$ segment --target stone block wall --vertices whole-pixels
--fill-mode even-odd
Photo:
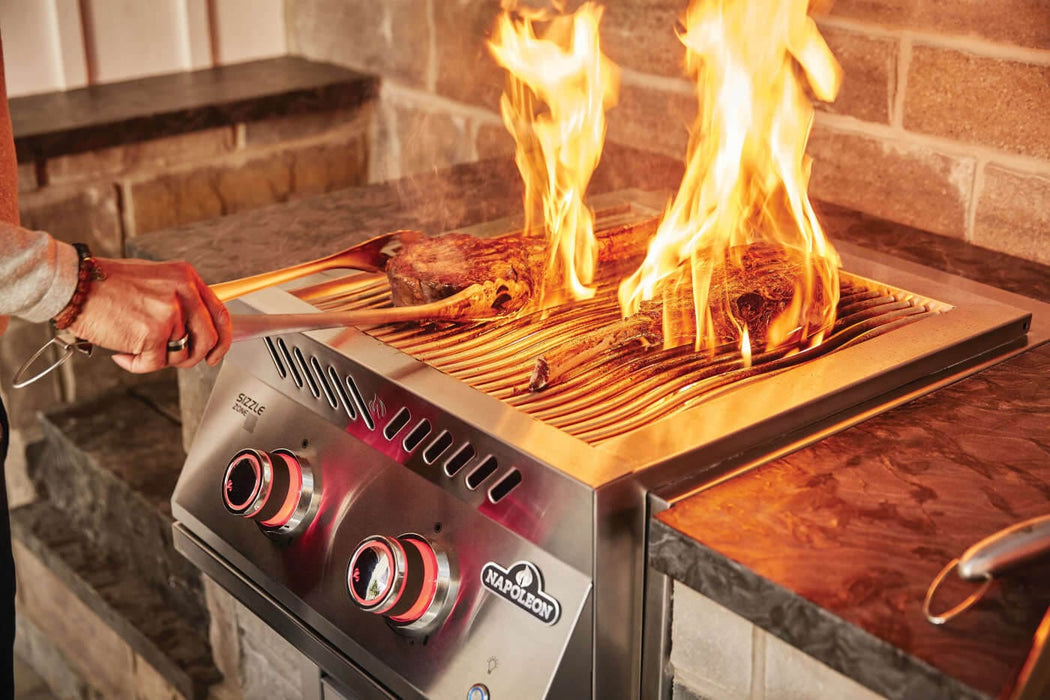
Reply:
[[[815,159],[811,190],[816,198],[1039,262],[1050,263],[1050,127],[1044,113],[1050,106],[1050,15],[1041,0],[947,3],[930,0],[838,0],[819,25],[846,72],[841,94],[834,104],[820,108],[808,150]],[[512,144],[497,115],[503,76],[484,46],[499,11],[500,0],[394,0],[378,3],[362,0],[293,0],[286,18],[291,52],[377,73],[384,82],[373,178],[400,176],[511,151]],[[620,103],[609,116],[609,140],[682,158],[697,101],[682,68],[684,50],[673,32],[688,0],[608,0],[602,31],[605,52],[623,68]]]
[[[882,697],[769,633],[683,584],[675,581],[673,590],[674,606],[669,664],[674,678],[672,697],[676,700],[732,700],[736,698],[762,698],[766,700],[805,700],[811,698],[836,698],[844,700],[877,700]]]
[[[811,153],[827,165],[815,170],[817,196],[883,217],[1035,261],[1050,262],[1050,135],[1045,114],[1050,104],[1050,14],[1045,3],[1034,0],[1011,0],[995,3],[966,2],[946,4],[925,0],[896,0],[874,3],[864,0],[839,0],[822,24],[846,71],[843,99],[820,114]]]

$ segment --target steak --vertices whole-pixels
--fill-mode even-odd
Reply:
[[[394,306],[413,306],[439,301],[477,284],[494,283],[507,291],[498,302],[498,308],[506,312],[516,311],[525,305],[542,284],[547,263],[547,242],[545,237],[518,232],[492,238],[484,238],[454,232],[432,238],[413,231],[400,234],[401,250],[385,264]],[[638,263],[645,254],[648,242],[655,232],[658,220],[654,218],[636,224],[616,226],[596,232],[600,273],[618,276]]]
[[[505,238],[481,238],[461,233],[450,233],[436,237],[428,237],[422,234],[401,234],[401,250],[387,262],[386,270],[394,306],[415,306],[445,299],[473,285],[487,282],[508,283],[508,287],[520,290],[517,299],[507,299],[503,310],[512,311],[521,308],[528,300],[534,285],[533,275],[542,269],[544,254],[544,240],[533,237],[516,236],[513,242]]]
[[[790,253],[777,246],[759,243],[729,252],[736,259],[732,264],[720,264],[712,272],[708,307],[711,312],[713,342],[715,346],[736,346],[739,342],[739,326],[746,326],[752,348],[764,347],[772,322],[792,304],[798,279],[806,273],[808,262],[803,256]],[[618,349],[637,343],[664,346],[663,320],[665,311],[684,324],[677,337],[691,343],[696,334],[695,315],[692,298],[685,294],[672,300],[667,310],[657,301],[644,301],[638,313],[607,326],[573,338],[535,360],[529,384],[530,390],[537,391],[562,379],[573,369],[604,358]],[[808,324],[818,328],[827,291],[817,283],[814,303],[810,306]]]

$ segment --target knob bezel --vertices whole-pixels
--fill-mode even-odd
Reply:
[[[381,615],[392,609],[399,601],[404,592],[406,577],[406,554],[402,544],[394,538],[378,535],[374,535],[363,540],[355,549],[347,568],[346,579],[347,588],[354,602],[361,610],[374,614]],[[360,597],[354,587],[352,577],[355,566],[361,554],[369,549],[384,552],[390,566],[390,576],[382,592],[371,602]]]
[[[241,518],[254,520],[263,533],[277,541],[286,541],[310,523],[319,509],[320,497],[320,481],[305,458],[290,450],[281,448],[268,451],[251,448],[247,448],[238,451],[229,462],[224,473],[221,500],[226,511]],[[255,484],[244,503],[232,503],[229,493],[233,471],[247,460],[255,476]],[[282,502],[271,502],[271,497],[282,494]]]
[[[262,451],[249,448],[240,450],[229,462],[223,477],[222,501],[226,510],[232,514],[245,518],[251,518],[259,513],[264,507],[271,493],[273,477],[273,468],[269,455]],[[234,469],[241,461],[246,459],[251,464],[256,477],[256,482],[249,497],[245,502],[238,504],[230,503],[227,486],[230,482],[231,474]]]
[[[399,632],[414,636],[427,634],[434,630],[445,618],[450,611],[458,584],[451,558],[443,547],[415,533],[404,533],[400,538],[420,541],[432,551],[436,566],[434,593],[429,603],[417,619],[403,622],[393,618],[388,618],[388,622]]]

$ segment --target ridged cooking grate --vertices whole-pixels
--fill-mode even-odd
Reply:
[[[614,279],[602,285],[593,299],[516,317],[466,324],[394,324],[363,329],[370,335],[491,396],[501,400],[550,425],[595,445],[697,404],[756,377],[781,370],[883,334],[951,307],[844,272],[840,276],[840,297],[835,327],[819,346],[802,351],[757,353],[748,368],[736,348],[725,348],[712,356],[695,353],[690,346],[667,349],[645,348],[636,343],[577,366],[560,381],[540,391],[530,392],[528,385],[536,357],[581,334],[616,322],[620,318]],[[323,311],[377,308],[390,305],[390,292],[385,275],[356,274],[292,292]]]

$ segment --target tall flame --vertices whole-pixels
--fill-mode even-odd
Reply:
[[[643,300],[662,300],[666,345],[694,341],[698,352],[726,342],[724,329],[728,326],[747,363],[754,344],[769,350],[782,346],[801,347],[817,344],[833,323],[838,296],[838,257],[822,231],[807,195],[810,163],[804,152],[814,113],[803,80],[818,99],[834,100],[842,71],[807,12],[808,0],[692,0],[685,17],[685,33],[679,36],[687,48],[687,70],[696,77],[700,110],[691,135],[684,178],[667,210],[640,268],[621,283],[619,294],[623,315],[637,313]],[[737,275],[761,276],[762,271],[746,260],[757,249],[775,252],[794,287],[765,328],[753,327],[740,299],[729,299],[726,281]]]
[[[598,28],[604,9],[588,1],[574,13],[554,12],[517,7],[515,0],[506,0],[489,48],[499,64],[508,71],[508,87],[501,99],[502,120],[516,140],[516,162],[525,183],[525,230],[533,230],[535,213],[542,209],[544,230],[549,240],[549,256],[541,302],[546,308],[567,299],[587,299],[596,292],[592,286],[597,258],[593,212],[583,204],[583,196],[601,154],[606,128],[604,112],[617,100],[618,68],[600,52]]]

